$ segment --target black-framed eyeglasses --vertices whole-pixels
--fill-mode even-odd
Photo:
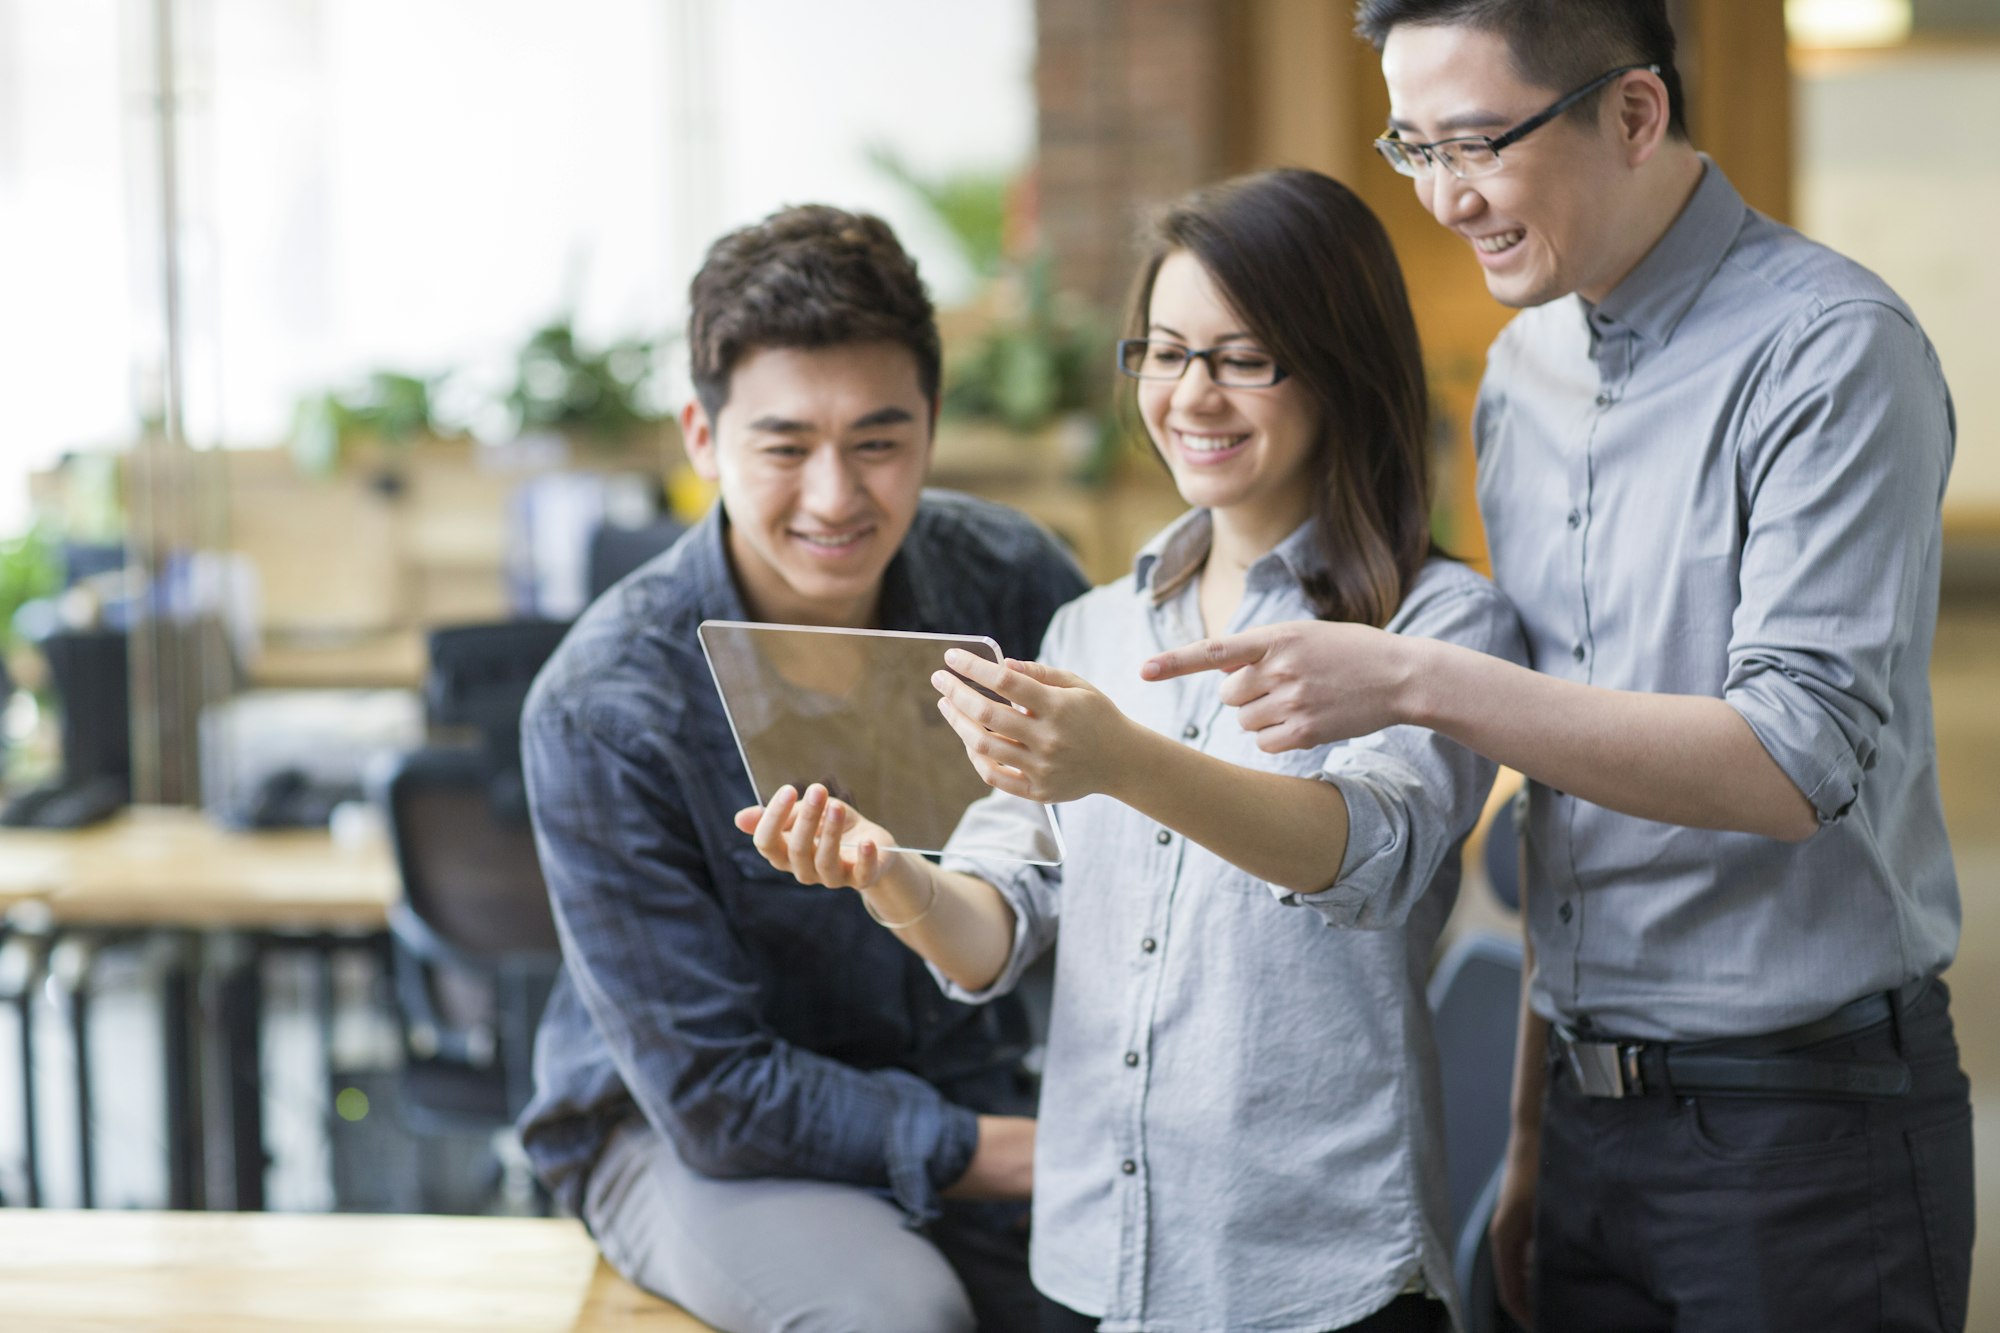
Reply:
[[[1655,64],[1636,64],[1615,68],[1562,97],[1542,111],[1496,136],[1459,136],[1426,143],[1402,140],[1393,132],[1374,140],[1374,147],[1400,175],[1420,179],[1431,176],[1434,163],[1440,163],[1461,181],[1487,175],[1500,169],[1502,151],[1563,114],[1587,96],[1625,74],[1642,70],[1660,76],[1660,67]]]
[[[1176,342],[1163,340],[1125,339],[1117,343],[1118,366],[1123,374],[1144,381],[1178,381],[1194,361],[1206,361],[1211,382],[1222,388],[1268,388],[1287,378],[1288,373],[1265,352],[1239,344],[1225,344],[1198,350]]]

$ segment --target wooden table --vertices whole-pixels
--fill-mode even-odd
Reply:
[[[0,906],[11,906],[10,920],[28,929],[98,938],[128,929],[172,934],[184,942],[185,963],[169,974],[162,1003],[167,1079],[170,1202],[176,1207],[197,1207],[207,1200],[206,1139],[227,1141],[231,1196],[237,1208],[263,1207],[259,947],[284,935],[379,936],[401,887],[386,839],[371,836],[352,846],[337,845],[325,830],[231,831],[189,808],[133,807],[100,824],[78,830],[0,829]],[[87,983],[76,990],[71,1015],[84,1199],[92,1199]],[[222,1097],[206,1099],[225,1113],[226,1123],[203,1111],[203,1065],[223,1071]],[[24,1041],[22,1084],[32,1145],[33,1055]],[[205,978],[218,998],[203,1020],[200,986]],[[32,1160],[28,1177],[31,1201],[39,1195]]]
[[[706,1324],[628,1284],[600,1260],[587,1234],[575,1221],[504,1218],[0,1210],[0,1319],[8,1328],[65,1330],[144,1329],[167,1333],[221,1333],[278,1327],[298,1333],[365,1333],[369,1330],[479,1330],[483,1333],[581,1333],[705,1333]]]
[[[132,807],[102,824],[79,830],[0,829],[0,904],[39,899],[56,925],[162,926],[177,929],[382,929],[401,889],[386,841],[372,837],[356,847],[337,846],[324,830],[231,832],[190,808]]]

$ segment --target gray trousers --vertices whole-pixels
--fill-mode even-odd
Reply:
[[[606,1259],[633,1283],[667,1298],[725,1333],[972,1333],[977,1328],[1035,1327],[1035,1297],[1026,1277],[1025,1238],[994,1234],[933,1239],[907,1228],[897,1206],[860,1187],[805,1179],[715,1179],[688,1169],[666,1137],[637,1117],[617,1129],[590,1176],[582,1212]]]

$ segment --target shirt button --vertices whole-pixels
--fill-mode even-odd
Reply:
[[[1192,741],[1197,738],[1199,734],[1199,728],[1193,724],[1189,724],[1184,727],[1183,734],[1184,739]]]
[[[1559,919],[1566,924],[1573,918],[1573,905],[1566,901],[1559,905],[1557,912]]]
[[[1584,645],[1579,642],[1573,646],[1572,655],[1575,661],[1579,663],[1584,662],[1586,655],[1586,651]]]
[[[1140,1058],[1137,1052],[1127,1052],[1123,1057],[1124,1064],[1128,1067],[1135,1067],[1139,1064]]]
[[[1579,528],[1581,521],[1581,516],[1580,511],[1576,509],[1572,509],[1567,515],[1566,521],[1569,528],[1574,529]]]
[[[1141,946],[1142,951],[1149,954],[1155,952],[1157,948],[1157,943],[1155,939],[1151,937],[1147,937],[1141,940]]]
[[[1600,392],[1595,399],[1595,405],[1600,408],[1608,407],[1613,401],[1612,395],[1608,392]]]
[[[1120,1169],[1122,1173],[1129,1176],[1135,1174],[1137,1169],[1136,1162],[1131,1159],[1126,1159],[1121,1162]]]
[[[1156,841],[1161,845],[1168,845],[1172,839],[1172,835],[1170,831],[1162,828],[1156,835]]]

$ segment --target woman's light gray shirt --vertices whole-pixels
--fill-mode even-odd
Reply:
[[[1425,981],[1437,935],[1458,891],[1460,850],[1495,777],[1493,765],[1424,729],[1402,726],[1340,745],[1266,756],[1220,701],[1218,672],[1153,684],[1137,674],[1146,656],[1202,638],[1194,580],[1158,601],[1154,593],[1207,554],[1210,517],[1198,509],[1169,527],[1139,554],[1134,576],[1096,589],[1056,613],[1040,658],[1087,677],[1134,720],[1234,764],[1336,783],[1349,806],[1350,839],[1338,881],[1320,894],[1288,895],[1103,795],[1057,806],[1069,856],[1058,869],[950,856],[944,864],[994,882],[1015,911],[1016,932],[1008,965],[990,990],[971,995],[938,978],[956,999],[1000,995],[1062,933],[1037,1141],[1032,1274],[1043,1292],[1117,1330],[1255,1330],[1318,1333],[1373,1313],[1422,1275],[1440,1294],[1451,1290],[1438,1087]],[[1388,628],[1523,660],[1524,648],[1514,613],[1485,579],[1453,562],[1430,561]],[[1317,558],[1309,526],[1252,565],[1232,630],[1313,616],[1300,582]],[[998,792],[970,812],[961,834],[1000,840],[1025,804]]]

